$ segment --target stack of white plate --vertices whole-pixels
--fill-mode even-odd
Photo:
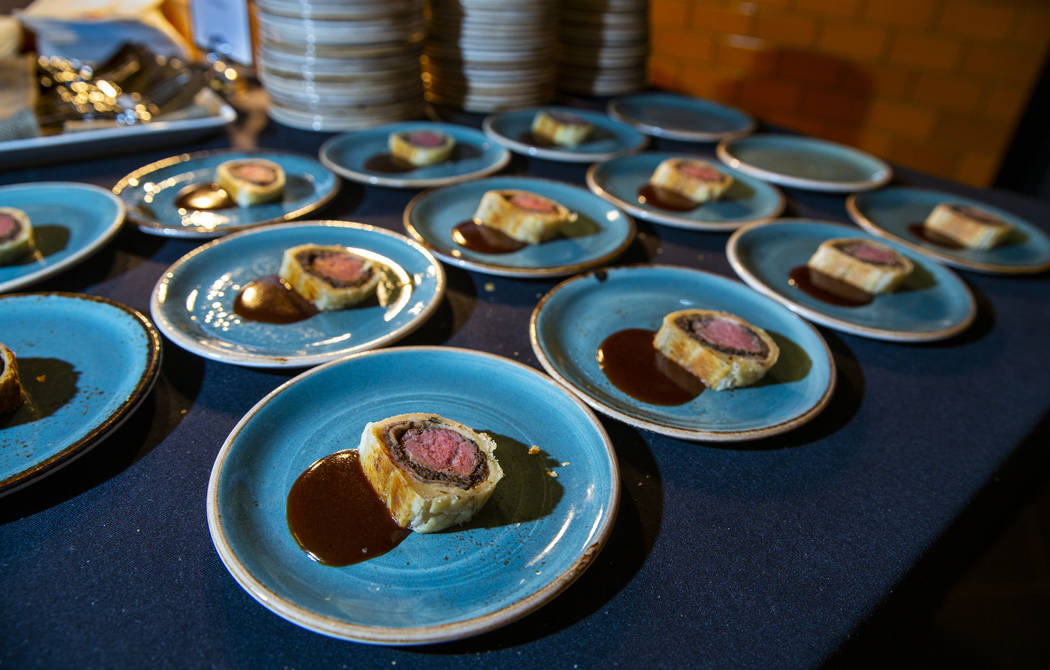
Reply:
[[[428,0],[427,25],[423,62],[423,77],[426,97],[429,102],[465,110],[482,112],[540,105],[552,100],[555,90],[557,35],[557,6],[554,0],[531,0],[524,2],[501,0]]]
[[[270,98],[269,114],[283,124],[306,129],[331,131],[350,130],[423,116],[423,100],[420,64],[423,35],[423,0],[256,0],[259,33],[258,74]]]
[[[645,87],[647,82],[647,61],[649,50],[648,0],[565,0],[561,3],[559,21],[560,49],[558,83],[560,89],[567,92],[594,95],[618,95],[639,90]]]

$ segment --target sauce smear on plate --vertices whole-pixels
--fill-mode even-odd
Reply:
[[[689,211],[695,209],[699,206],[696,202],[672,190],[647,183],[638,190],[638,201],[643,204],[647,204],[657,208],[672,211]]]
[[[597,353],[599,365],[611,383],[623,392],[640,401],[652,404],[668,406],[687,403],[700,394],[705,387],[702,381],[654,348],[652,342],[656,331],[639,328],[629,328],[612,333],[601,344]]]
[[[277,275],[269,275],[248,282],[236,297],[234,304],[234,312],[246,320],[280,324],[292,323],[304,320],[318,313],[318,309]]]
[[[789,274],[789,283],[812,297],[832,305],[847,307],[856,307],[866,305],[872,302],[874,295],[822,272],[814,270],[806,265],[801,265],[792,269]]]
[[[385,553],[397,546],[411,532],[397,525],[363,473],[357,450],[344,450],[325,456],[314,463],[297,478],[288,493],[286,513],[289,529],[299,546],[313,559],[323,564],[338,567],[354,564]]]
[[[477,253],[490,254],[502,254],[514,252],[526,247],[527,243],[517,240],[494,228],[476,223],[473,219],[458,223],[452,230],[452,238],[457,244]]]

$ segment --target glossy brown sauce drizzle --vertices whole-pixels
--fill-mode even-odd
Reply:
[[[965,248],[963,245],[948,237],[926,229],[923,222],[913,222],[907,226],[909,233],[913,236],[923,241],[947,248],[956,249]]]
[[[267,323],[284,324],[302,321],[318,313],[318,309],[312,303],[297,292],[285,281],[276,275],[268,275],[248,282],[237,295],[234,304],[234,313],[247,320]]]
[[[697,208],[700,204],[675,191],[655,185],[651,183],[647,183],[638,190],[638,202],[669,211],[689,211]]]
[[[471,218],[458,224],[452,230],[452,238],[455,243],[477,253],[490,254],[502,254],[514,252],[526,247],[527,243],[515,239],[495,228],[479,224]]]
[[[848,307],[856,307],[866,305],[872,302],[874,295],[822,272],[813,269],[805,265],[801,265],[792,269],[789,274],[789,283],[812,297],[832,305]]]
[[[201,183],[190,185],[182,189],[175,198],[174,203],[177,208],[189,210],[216,210],[236,207],[237,203],[231,198],[224,189],[214,183]]]
[[[605,338],[598,349],[597,356],[600,367],[611,383],[623,392],[640,401],[652,404],[668,406],[687,403],[699,395],[705,387],[702,381],[654,348],[652,342],[656,331],[640,328],[630,328],[615,332]]]
[[[286,515],[289,530],[300,547],[313,559],[323,564],[337,567],[357,563],[385,553],[397,546],[411,532],[397,525],[363,473],[357,450],[345,450],[328,455],[312,464],[293,483],[287,498]]]
[[[521,133],[518,138],[522,143],[542,148],[557,147],[555,143],[544,137],[536,134],[530,130],[526,130]]]

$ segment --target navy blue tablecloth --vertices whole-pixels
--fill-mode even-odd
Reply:
[[[866,339],[822,328],[840,372],[831,404],[815,421],[792,433],[752,443],[716,447],[663,437],[602,418],[621,460],[623,495],[614,532],[592,567],[561,596],[523,620],[475,638],[428,647],[394,648],[333,640],[287,623],[259,605],[228,576],[208,537],[204,496],[213,459],[229,431],[248,408],[294,373],[247,369],[202,359],[165,342],[162,376],[146,402],[118,431],[76,464],[0,501],[0,667],[418,667],[438,668],[565,667],[811,667],[827,662],[855,634],[1010,460],[1042,433],[1050,405],[1049,278],[959,273],[977,297],[979,318],[962,336],[933,344],[901,344]],[[558,281],[496,278],[447,266],[448,294],[433,318],[401,344],[440,344],[491,351],[538,368],[526,331],[534,303]],[[148,314],[149,291],[167,267],[199,242],[158,238],[128,226],[99,255],[31,289],[77,291],[110,297]],[[727,236],[639,223],[637,239],[616,263],[656,262],[704,269],[733,277],[724,252]],[[229,146],[224,135],[192,145],[1,172],[1,184],[74,179],[108,187],[136,167],[179,151]],[[346,183],[337,198],[313,217],[361,221],[402,232],[401,211],[415,192]],[[966,192],[1048,227],[1050,205],[1003,192],[979,191],[900,169],[894,182]],[[787,189],[788,215],[848,222],[843,196]],[[258,145],[315,155],[326,135],[269,124]],[[506,171],[583,184],[586,166],[515,157]],[[712,154],[713,147],[655,140],[652,147]]]

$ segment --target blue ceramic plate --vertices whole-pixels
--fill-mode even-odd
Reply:
[[[10,291],[43,280],[81,261],[96,252],[118,232],[124,220],[125,210],[122,202],[111,193],[97,186],[73,182],[41,182],[0,186],[0,207],[13,207],[24,211],[29,217],[34,229],[37,251],[8,265],[0,265],[0,292]]]
[[[719,142],[716,153],[724,163],[758,178],[787,186],[811,190],[833,192],[850,192],[874,189],[886,184],[892,178],[892,170],[888,164],[870,155],[847,146],[823,140],[791,135],[761,134]]]
[[[945,339],[966,329],[976,316],[976,305],[970,290],[952,271],[888,239],[883,241],[915,263],[915,270],[894,292],[876,296],[871,303],[857,307],[836,306],[812,297],[789,283],[789,273],[794,268],[805,264],[823,241],[838,237],[869,237],[855,227],[825,222],[798,219],[742,227],[729,240],[727,252],[731,265],[740,277],[752,287],[780,302],[811,321],[839,330],[877,339],[904,341],[923,341]]]
[[[506,165],[510,157],[509,151],[501,145],[490,140],[481,132],[472,128],[453,124],[426,122],[409,122],[389,125],[338,135],[326,141],[321,147],[319,155],[322,163],[343,177],[362,183],[401,188],[413,188],[430,187],[470,180],[496,172]],[[388,154],[388,138],[393,133],[415,130],[430,130],[442,132],[452,137],[457,142],[450,160],[401,173],[384,172],[368,166],[370,159]]]
[[[402,235],[362,224],[332,221],[283,224],[240,233],[199,247],[172,265],[154,287],[150,311],[160,330],[178,346],[207,358],[252,367],[304,367],[394,342],[416,329],[434,312],[445,291],[445,276],[440,264],[430,253]],[[234,302],[241,288],[252,280],[278,273],[284,249],[306,243],[346,246],[382,262],[387,269],[376,296],[348,309],[321,312],[300,322],[275,324],[244,320],[234,312]]]
[[[545,369],[555,378],[568,384],[584,401],[605,414],[647,430],[687,440],[726,442],[753,439],[782,433],[808,422],[822,410],[831,397],[836,377],[834,362],[825,342],[816,329],[774,301],[755,292],[735,280],[688,268],[645,265],[601,270],[565,280],[540,300],[532,315],[530,333],[533,349]],[[604,340],[617,331],[630,328],[658,329],[666,313],[689,308],[725,310],[769,332],[781,349],[780,359],[756,385],[725,391],[704,391],[691,401],[677,406],[654,405],[636,399],[611,384],[598,364],[597,353]]]
[[[228,436],[213,465],[208,491],[207,515],[213,543],[230,573],[249,594],[281,617],[324,635],[372,643],[417,644],[462,638],[502,626],[542,606],[572,583],[592,562],[608,538],[618,505],[620,480],[613,447],[597,418],[565,389],[531,367],[489,354],[443,347],[398,347],[350,357],[315,368],[282,385],[251,409]],[[335,569],[312,561],[298,546],[286,526],[286,497],[295,479],[317,458],[358,445],[365,423],[404,413],[421,411],[437,413],[495,437],[496,454],[505,474],[483,509],[468,524],[432,534],[412,534],[390,552],[354,565]],[[528,454],[534,444],[540,453]]]
[[[490,274],[505,276],[546,277],[567,275],[609,261],[621,253],[631,242],[635,233],[634,222],[618,209],[596,195],[570,184],[542,179],[523,177],[494,177],[440,188],[420,193],[406,207],[403,220],[407,231],[443,260],[454,265]],[[453,229],[462,222],[471,220],[483,195],[487,190],[522,189],[553,199],[574,213],[575,219],[564,227],[562,236],[509,253],[489,254],[473,251],[456,243],[452,236]]]
[[[684,141],[705,142],[714,142],[727,138],[739,137],[753,132],[756,124],[753,118],[739,110],[710,101],[671,93],[655,92],[644,92],[621,97],[608,102],[607,111],[611,117],[630,124],[648,135]]]
[[[126,204],[129,218],[145,232],[162,236],[188,238],[211,238],[252,227],[298,218],[319,208],[335,196],[339,187],[339,177],[314,159],[304,156],[273,151],[226,151],[178,155],[143,166],[121,179],[112,189]],[[223,162],[246,157],[263,158],[278,163],[285,172],[286,184],[282,200],[257,205],[209,210],[183,209],[175,204],[180,193],[194,185],[213,183],[218,165]]]
[[[703,204],[692,210],[683,212],[666,210],[639,200],[639,189],[646,185],[657,166],[661,161],[684,154],[645,152],[620,157],[591,166],[587,173],[587,183],[591,190],[634,216],[658,223],[681,228],[711,231],[731,231],[749,222],[764,221],[777,217],[784,210],[785,200],[781,192],[774,186],[732,168],[718,167],[733,176],[735,182],[721,199]]]
[[[135,310],[99,297],[69,293],[27,293],[0,297],[0,341],[15,354],[27,402],[14,412],[0,417],[0,495],[10,493],[73,461],[115,430],[143,400],[157,378],[161,355],[160,335],[148,320]]]
[[[629,125],[598,112],[574,108],[560,107],[543,107],[499,113],[486,117],[483,122],[483,128],[486,134],[516,153],[557,161],[572,162],[597,162],[643,149],[648,141],[645,135]],[[588,140],[574,147],[550,146],[538,146],[530,142],[527,136],[536,113],[542,110],[576,115],[595,126]]]
[[[873,234],[896,241],[937,260],[956,267],[984,272],[1007,274],[1043,272],[1050,268],[1050,239],[1041,229],[1013,214],[976,200],[949,193],[911,188],[892,187],[873,192],[853,195],[847,201],[847,210],[854,221]],[[913,224],[921,224],[937,204],[948,202],[975,206],[990,212],[1013,226],[1014,230],[1000,246],[987,250],[975,249],[950,248],[930,242],[913,234],[909,229]]]

